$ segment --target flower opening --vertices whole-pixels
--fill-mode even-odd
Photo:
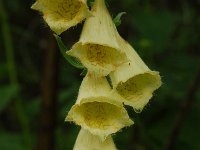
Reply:
[[[132,47],[123,39],[118,35],[118,39],[120,44],[121,42],[121,47],[125,50],[126,54],[130,61],[124,64],[119,67],[113,72],[111,74],[111,79],[116,90],[124,99],[124,103],[133,107],[137,112],[141,112],[144,107],[149,101],[149,100],[152,96],[152,93],[161,86],[161,79],[159,73],[155,71],[151,71],[145,64]]]
[[[59,34],[71,27],[74,26],[80,22],[84,19],[90,15],[88,14],[90,14],[85,0],[38,0],[32,5],[32,9],[38,10],[39,11],[43,13],[43,17],[44,19],[53,31]]]
[[[111,71],[115,70],[117,66],[121,65],[123,63],[128,61],[126,56],[122,49],[120,49],[116,36],[115,36],[117,31],[115,26],[112,21],[112,19],[108,11],[104,2],[104,0],[96,0],[93,6],[92,11],[93,17],[87,18],[85,23],[83,29],[79,42],[78,42],[73,46],[71,50],[67,52],[70,55],[75,57],[79,59],[85,67],[87,67],[90,72],[93,72],[100,75],[100,76],[104,76],[108,75]]]
[[[105,77],[96,78],[89,75],[88,76],[87,74],[82,83],[79,91],[79,95],[76,103],[71,109],[68,114],[66,118],[67,121],[72,121],[79,125],[84,129],[88,130],[90,132],[95,135],[98,135],[103,141],[109,135],[115,133],[124,127],[129,126],[134,123],[130,120],[130,119],[126,111],[123,106],[120,98],[121,98],[118,94],[113,92],[110,87]]]

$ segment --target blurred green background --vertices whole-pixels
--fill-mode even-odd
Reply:
[[[200,0],[108,0],[109,9],[113,17],[120,12],[124,11],[128,13],[122,19],[122,23],[118,28],[121,35],[132,44],[146,64],[153,70],[157,70],[161,73],[163,84],[161,88],[155,93],[153,98],[141,114],[136,114],[128,107],[129,114],[135,122],[134,126],[124,129],[120,132],[114,135],[114,139],[119,150],[200,150],[200,90],[199,86],[200,78]],[[64,122],[64,118],[76,99],[78,89],[82,79],[80,75],[81,71],[74,68],[67,63],[59,52],[58,48],[52,33],[41,17],[38,13],[30,9],[31,4],[35,1],[19,0],[0,0],[0,150],[71,150],[80,128],[72,124]],[[79,25],[61,35],[68,48],[78,40],[82,25]]]

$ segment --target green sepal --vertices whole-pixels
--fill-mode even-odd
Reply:
[[[73,66],[79,69],[84,69],[85,68],[79,60],[74,57],[71,56],[66,53],[67,49],[68,50],[62,41],[62,40],[58,35],[54,34],[54,38],[55,37],[61,53],[66,60]]]
[[[121,12],[117,14],[117,15],[113,20],[114,23],[117,28],[120,24],[121,26],[121,17],[125,14],[127,13],[125,12]]]

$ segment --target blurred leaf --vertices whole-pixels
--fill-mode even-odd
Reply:
[[[147,10],[149,11],[140,11],[134,14],[134,23],[136,26],[136,27],[141,34],[141,37],[151,42],[151,49],[153,49],[153,51],[147,51],[152,53],[159,52],[165,50],[166,46],[169,41],[172,34],[176,28],[177,26],[177,22],[178,18],[176,14],[164,11],[156,12],[158,11],[153,11]],[[144,42],[139,42],[142,43]]]
[[[200,123],[200,115],[199,117],[200,111],[200,102],[198,98],[198,96],[196,96],[196,99],[195,104],[192,108],[192,109],[188,114],[185,119],[185,121],[182,127],[180,135],[178,140],[176,144],[177,149],[181,146],[180,150],[198,150],[200,149],[200,145],[199,141],[200,137],[200,127],[199,129]],[[199,91],[196,93],[200,93],[200,89]],[[194,122],[195,120],[195,124]]]
[[[68,111],[71,109],[72,105],[74,105],[74,104],[76,100],[77,95],[79,87],[79,85],[78,84],[74,84],[70,86],[70,88],[63,90],[59,92],[59,106],[60,104],[59,111],[59,117],[61,120],[65,120],[64,119]]]
[[[62,41],[62,40],[58,35],[54,34],[54,38],[55,37],[60,50],[60,51],[66,60],[73,66],[79,69],[84,69],[85,68],[81,63],[80,61],[73,57],[66,54],[67,49],[63,42]]]
[[[117,15],[113,20],[114,23],[117,28],[120,24],[121,26],[121,17],[127,13],[125,12],[121,12],[117,14]]]
[[[4,110],[6,107],[17,94],[18,94],[19,88],[17,85],[12,85],[14,86],[9,85],[9,86],[0,87],[0,112]]]
[[[0,149],[3,150],[24,150],[22,141],[22,137],[21,136],[17,134],[13,134],[4,132],[3,134],[1,131],[0,136]]]
[[[56,150],[72,150],[74,145],[79,132],[80,128],[79,126],[74,126],[72,123],[71,125],[67,125],[68,129],[71,129],[67,131],[67,134],[64,133],[63,135],[63,131],[62,128],[58,127],[60,128],[57,128],[56,133]]]
[[[25,112],[27,113],[27,117],[28,115],[31,122],[31,118],[33,121],[37,115],[38,115],[40,111],[41,101],[42,103],[41,98],[42,97],[38,97],[33,99],[32,100],[27,103],[26,102],[25,108]]]
[[[7,76],[8,70],[7,63],[0,63],[0,79],[2,79]]]

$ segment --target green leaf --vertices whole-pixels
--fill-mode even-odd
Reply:
[[[3,150],[25,150],[24,145],[23,147],[23,142],[22,138],[20,134],[13,134],[12,132],[12,134],[8,132],[0,132],[0,149]]]
[[[17,94],[19,90],[18,86],[16,85],[7,85],[9,86],[0,87],[0,112],[4,110],[6,107]]]
[[[67,49],[63,42],[62,41],[62,40],[58,35],[54,34],[54,38],[55,37],[60,50],[60,51],[65,59],[73,66],[79,69],[84,69],[85,68],[79,60],[73,57],[66,54]]]
[[[122,13],[118,13],[118,14],[113,20],[114,23],[117,28],[120,24],[121,26],[121,17],[125,14],[127,13],[125,12],[120,12]]]

